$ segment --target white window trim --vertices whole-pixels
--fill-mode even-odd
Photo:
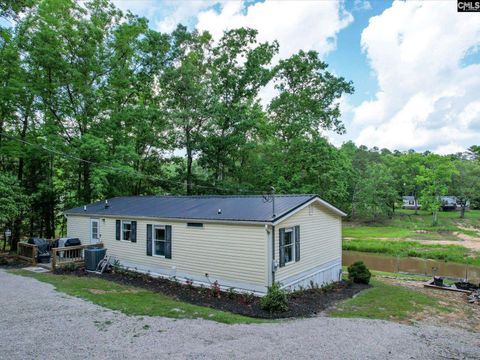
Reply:
[[[291,243],[292,249],[292,259],[288,262],[285,261],[284,266],[286,266],[296,263],[296,256],[295,258],[296,253],[295,238],[295,234],[294,227],[287,227],[289,228],[285,228],[285,234],[287,233],[291,233],[292,235],[292,245]],[[284,250],[286,246],[284,243]]]
[[[99,219],[90,219],[90,243],[92,240],[96,240],[100,241],[101,236],[100,233],[100,223]],[[97,226],[97,238],[93,238],[93,223],[96,222]]]
[[[155,230],[159,228],[162,229],[162,227],[165,231],[165,238],[164,240],[160,240],[158,241],[163,241],[166,245],[166,226],[164,225],[153,225],[152,228],[152,256],[161,258],[165,259],[166,258],[165,255],[157,255],[155,252],[155,248],[156,234]]]
[[[121,233],[120,240],[122,241],[131,243],[132,241],[131,242],[132,229],[131,224],[132,226],[132,221],[130,220],[121,220]],[[130,240],[125,240],[124,237],[124,233],[123,224],[125,223],[129,223],[130,225]]]

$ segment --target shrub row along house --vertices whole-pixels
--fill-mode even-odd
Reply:
[[[68,237],[77,237],[85,244],[102,241],[108,253],[118,259],[123,267],[162,276],[208,285],[217,281],[222,287],[264,293],[273,282],[278,281],[284,288],[291,289],[338,281],[341,275],[341,227],[343,212],[315,195],[279,195],[268,198],[261,196],[149,196],[119,197],[66,211]]]

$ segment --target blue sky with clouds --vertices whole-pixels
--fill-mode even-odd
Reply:
[[[123,9],[148,18],[153,29],[169,32],[179,23],[201,30],[209,30],[217,39],[225,29],[243,26],[256,28],[262,41],[278,40],[281,48],[278,58],[287,57],[301,49],[318,51],[334,73],[353,81],[356,92],[341,100],[342,116],[347,128],[346,135],[325,134],[337,145],[349,140],[372,147],[406,150],[411,149],[449,153],[461,151],[473,144],[480,144],[480,100],[477,95],[480,91],[480,13],[457,13],[456,0],[406,1],[354,0],[345,1],[313,0],[293,1],[173,0],[114,0],[115,4]],[[265,102],[275,93],[268,86],[261,94]]]

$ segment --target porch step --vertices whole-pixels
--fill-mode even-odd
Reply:
[[[50,269],[45,266],[49,264],[37,264],[40,266],[33,266],[22,268],[25,270],[33,272],[38,273],[50,272]]]

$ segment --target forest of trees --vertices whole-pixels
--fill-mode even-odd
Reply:
[[[331,73],[315,51],[302,51],[278,62],[274,61],[279,49],[279,43],[258,42],[256,30],[242,28],[228,31],[216,42],[208,32],[191,31],[180,24],[170,35],[150,29],[146,20],[119,10],[107,0],[75,1],[71,0],[13,1],[1,2],[0,16],[11,25],[0,27],[0,229],[13,228],[13,246],[23,236],[53,237],[64,231],[65,221],[62,211],[71,207],[120,195],[169,194],[266,194],[274,187],[277,193],[315,193],[357,218],[375,220],[391,215],[401,195],[414,194],[433,215],[440,207],[438,195],[449,194],[479,204],[480,148],[474,145],[466,153],[443,156],[430,153],[403,152],[357,146],[351,141],[336,149],[324,136],[325,131],[345,132],[339,108],[339,97],[354,92],[353,83]],[[269,83],[275,86],[275,96],[266,104],[261,104],[259,92]]]

